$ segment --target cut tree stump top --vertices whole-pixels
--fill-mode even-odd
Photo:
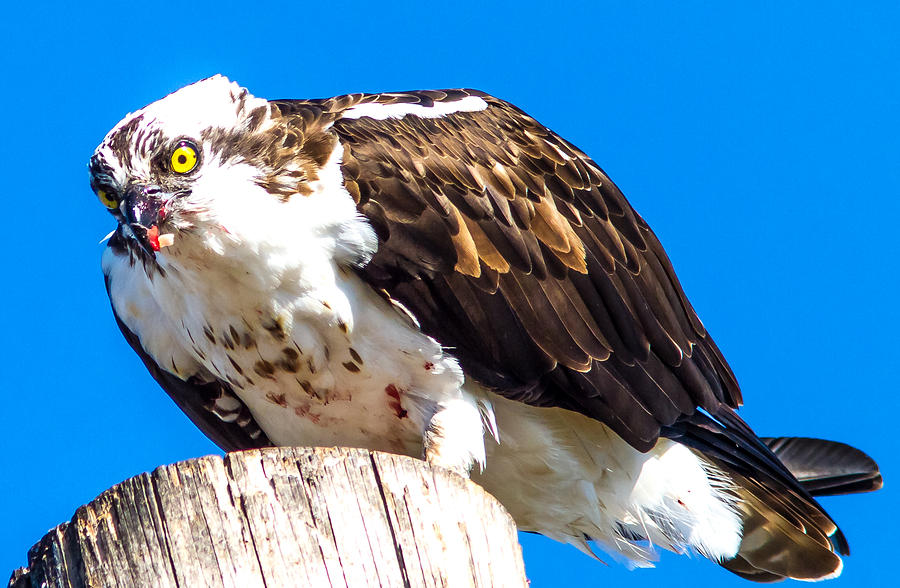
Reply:
[[[450,472],[411,458],[349,448],[272,448],[199,458],[159,468],[116,485],[77,510],[72,520],[55,528],[28,552],[28,567],[14,571],[9,586],[16,588],[103,586],[217,587],[368,586],[527,586],[514,522],[500,504],[477,485]]]

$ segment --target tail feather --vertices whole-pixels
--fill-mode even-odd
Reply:
[[[884,485],[877,463],[862,451],[842,443],[811,438],[789,437],[762,438],[762,440],[800,482],[803,487],[813,496],[822,496],[868,492],[880,489]]]
[[[743,536],[737,557],[721,563],[725,568],[748,579],[765,582],[791,578],[801,580],[816,580],[836,577],[842,570],[841,547],[846,545],[836,525],[819,510],[796,495],[784,494],[768,485],[739,474],[732,474],[740,497],[739,505],[743,516]]]
[[[731,572],[747,580],[762,583],[782,582],[785,578],[785,576],[765,571],[758,568],[746,560],[741,555],[737,555],[733,558],[722,565]]]
[[[849,555],[849,547],[841,531],[814,500],[806,498],[791,488],[773,484],[768,480],[733,473],[742,510],[744,530],[739,555],[721,565],[740,576],[758,582],[770,582],[788,578],[811,580],[833,578],[840,574],[843,566],[840,555]],[[813,496],[843,494],[878,490],[883,484],[877,464],[864,452],[842,443],[808,438],[779,437],[760,439],[796,478],[803,490]]]
[[[730,476],[741,513],[743,529],[741,543],[736,555],[720,564],[743,578],[761,582],[769,582],[787,578],[815,580],[837,577],[842,569],[841,555],[849,555],[849,546],[843,533],[813,496],[875,490],[883,484],[877,465],[864,453],[843,444],[813,439],[785,438],[762,440],[731,409],[721,408],[715,414],[699,411],[665,428],[666,436],[689,446]]]

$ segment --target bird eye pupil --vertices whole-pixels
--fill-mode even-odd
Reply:
[[[187,158],[184,154],[180,154],[178,157],[178,161],[180,164],[184,164],[187,162]]]

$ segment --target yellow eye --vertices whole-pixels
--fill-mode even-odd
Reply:
[[[109,209],[114,210],[119,207],[119,202],[114,192],[103,189],[97,189],[96,193],[101,203]]]
[[[187,141],[180,141],[174,150],[171,155],[170,162],[171,169],[176,173],[183,174],[190,172],[195,168],[198,162],[198,154],[194,145]]]

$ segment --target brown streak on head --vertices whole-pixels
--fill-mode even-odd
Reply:
[[[267,117],[268,113],[268,106],[260,106],[251,111],[248,116],[245,124],[248,131],[252,132],[256,131]]]
[[[110,139],[109,144],[110,148],[119,160],[123,162],[129,161],[132,156],[131,141],[134,134],[140,126],[144,118],[143,114],[135,117],[116,131]]]

